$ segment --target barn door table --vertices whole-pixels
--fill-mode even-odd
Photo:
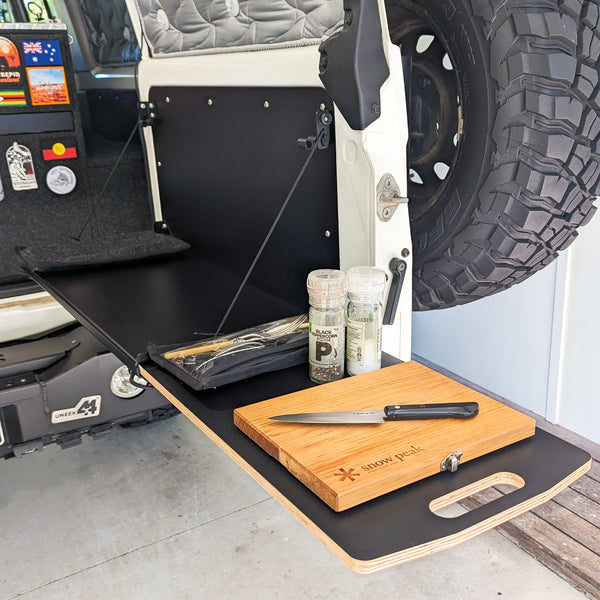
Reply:
[[[148,343],[175,344],[192,341],[199,332],[215,331],[225,302],[236,291],[238,279],[190,250],[180,255],[155,260],[41,274],[32,271],[31,276],[69,310],[115,354],[144,377],[189,419],[271,494],[348,566],[358,572],[368,573],[450,547],[504,522],[548,500],[588,470],[592,461],[587,453],[541,430],[537,430],[533,436],[461,465],[455,473],[442,472],[344,511],[335,512],[234,425],[233,412],[236,408],[304,389],[312,385],[304,365],[262,375],[214,390],[194,391],[147,358]],[[306,307],[296,306],[249,284],[232,313],[228,329],[234,331],[259,323],[304,312]],[[493,482],[506,482],[506,474],[513,474],[523,479],[526,485],[495,501],[454,518],[444,518],[432,512],[432,507],[444,505]],[[221,300],[205,290],[204,281],[211,281],[210,290],[222,289]],[[394,359],[385,356],[385,365],[394,364]]]

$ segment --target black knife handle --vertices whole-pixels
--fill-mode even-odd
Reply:
[[[413,420],[428,419],[457,418],[464,419],[473,417],[478,414],[479,406],[477,402],[458,402],[456,403],[420,404],[412,405],[396,405],[386,406],[384,410],[387,420]]]

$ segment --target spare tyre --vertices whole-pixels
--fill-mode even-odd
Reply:
[[[412,57],[408,85],[410,143],[409,152],[409,200],[414,252],[414,306],[418,311],[462,304],[500,291],[523,280],[549,263],[576,237],[576,229],[592,217],[600,177],[599,58],[600,54],[599,11],[598,2],[586,0],[386,0],[391,39],[400,46],[403,55]]]

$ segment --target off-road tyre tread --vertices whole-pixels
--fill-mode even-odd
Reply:
[[[489,44],[489,69],[494,84],[497,109],[491,134],[494,146],[487,176],[478,193],[478,205],[466,226],[456,233],[444,252],[428,262],[415,265],[414,306],[419,310],[453,306],[496,293],[524,280],[548,264],[576,238],[577,228],[588,222],[596,210],[593,204],[599,189],[600,159],[598,144],[600,139],[599,30],[600,11],[598,2],[591,0],[471,0],[472,19],[479,20]]]

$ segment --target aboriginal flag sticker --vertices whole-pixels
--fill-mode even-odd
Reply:
[[[76,146],[74,140],[61,140],[63,141],[50,140],[50,141],[41,143],[43,160],[46,161],[73,159],[78,157]]]

